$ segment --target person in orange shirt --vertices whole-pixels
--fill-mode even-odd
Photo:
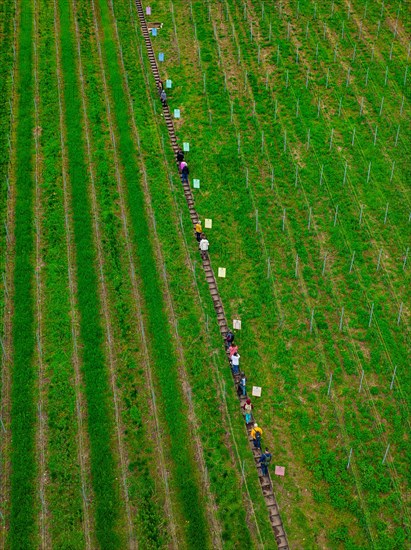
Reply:
[[[263,431],[262,430],[258,425],[259,424],[255,423],[253,428],[251,431],[251,436],[253,440],[254,447],[258,449],[261,449],[261,439]]]
[[[200,223],[199,219],[195,225],[195,233],[197,241],[200,242],[201,240],[202,229],[201,222]]]

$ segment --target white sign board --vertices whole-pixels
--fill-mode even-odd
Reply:
[[[198,189],[199,187],[200,189],[200,180],[198,179],[193,179],[193,187]]]
[[[226,276],[226,268],[219,267],[218,270],[218,277],[220,277],[225,278]]]
[[[205,228],[210,229],[212,228],[212,219],[205,219],[205,224],[204,222]]]
[[[190,149],[189,144],[188,142],[183,142],[183,151],[185,152],[189,152]]]
[[[166,88],[172,88],[172,80],[168,79],[166,81]]]
[[[146,15],[151,15],[151,8],[152,7],[148,6],[146,8]]]
[[[180,109],[174,109],[174,118],[179,119],[180,117]]]
[[[261,397],[262,388],[261,387],[253,386],[252,391],[252,396],[259,397]]]
[[[233,320],[233,328],[237,330],[241,330],[241,320],[235,320],[237,319]]]

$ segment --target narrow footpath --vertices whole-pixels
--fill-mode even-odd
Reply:
[[[251,432],[255,420],[252,416],[252,421],[246,425],[250,448],[253,454],[262,492],[269,512],[270,520],[279,550],[289,550],[287,536],[282,521],[278,505],[274,493],[270,474],[263,476],[259,462],[262,450],[254,448]],[[229,329],[221,298],[217,286],[216,280],[209,257],[201,260],[213,302],[221,335],[224,339]],[[158,89],[161,81],[142,5],[140,0],[135,0],[136,6],[152,72]],[[200,218],[195,208],[194,198],[188,181],[182,181],[182,186],[187,203],[193,228]],[[163,112],[173,150],[175,155],[180,148],[178,145],[173,122],[168,104],[163,104]],[[241,374],[232,374],[236,386],[240,383]],[[240,408],[244,404],[247,396],[239,396]],[[227,349],[228,362],[230,357]]]

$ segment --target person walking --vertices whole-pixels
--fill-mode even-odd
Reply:
[[[251,421],[253,406],[250,399],[248,398],[245,403],[242,407],[244,411],[246,424],[249,424]]]
[[[176,160],[179,166],[184,160],[184,152],[180,149],[179,149],[176,154]]]
[[[165,90],[163,89],[160,94],[160,98],[163,106],[166,106],[167,104],[167,96]]]
[[[201,240],[202,228],[200,220],[199,219],[195,225],[195,233],[197,241],[200,242]]]
[[[267,477],[268,473],[268,467],[271,461],[272,457],[272,456],[268,449],[266,448],[264,453],[260,456],[260,460],[259,460],[261,467],[262,475]]]
[[[238,346],[232,343],[229,347],[228,349],[229,353],[230,358],[234,353],[238,352]]]
[[[244,372],[242,372],[240,381],[238,385],[237,391],[239,396],[246,396],[246,384],[247,380]]]
[[[225,339],[226,343],[226,348],[228,348],[232,345],[233,345],[234,340],[235,336],[234,333],[229,330],[226,335]]]
[[[231,356],[231,360],[232,370],[233,374],[239,374],[239,366],[240,356],[237,351]]]
[[[201,255],[203,260],[207,259],[208,256],[209,242],[206,238],[204,234],[202,234],[201,241],[200,239],[199,246],[201,253]]]
[[[184,160],[183,162],[181,162],[180,166],[182,178],[182,182],[184,183],[188,183],[188,181],[189,169],[187,164]]]
[[[253,428],[251,431],[251,436],[253,440],[254,448],[259,449],[261,449],[261,439],[263,431],[262,430],[258,425],[259,424],[255,423]]]

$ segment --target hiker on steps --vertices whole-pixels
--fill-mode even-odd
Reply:
[[[264,453],[261,456],[259,461],[261,466],[262,475],[264,476],[268,476],[268,467],[271,461],[272,457],[272,456],[268,449],[266,448]]]
[[[233,343],[229,346],[228,350],[230,359],[234,353],[238,352],[238,346]]]
[[[160,97],[163,107],[167,106],[167,96],[165,91],[164,88],[161,92]]]
[[[200,242],[201,240],[202,228],[200,220],[199,219],[195,225],[195,233],[197,241]]]
[[[206,238],[204,234],[202,234],[201,237],[200,244],[199,242],[199,247],[203,261],[204,260],[208,258],[209,241]]]
[[[180,172],[180,165],[184,160],[184,152],[180,149],[179,149],[176,154],[176,159]]]
[[[247,380],[244,372],[241,373],[241,378],[237,388],[237,392],[239,397],[242,396],[246,396],[246,386]]]
[[[182,179],[183,184],[184,183],[188,183],[188,181],[189,169],[187,164],[184,160],[183,162],[181,162],[180,167]]]
[[[240,355],[236,351],[231,357],[231,362],[232,370],[233,374],[239,374],[239,369]]]
[[[233,344],[235,336],[234,333],[229,330],[226,335],[225,338],[226,348],[228,348]]]
[[[263,431],[262,430],[258,425],[259,424],[255,423],[253,428],[251,431],[251,436],[253,440],[254,448],[257,449],[261,449],[261,439]]]
[[[248,398],[242,408],[244,411],[246,424],[248,424],[251,422],[253,406],[250,399]]]

